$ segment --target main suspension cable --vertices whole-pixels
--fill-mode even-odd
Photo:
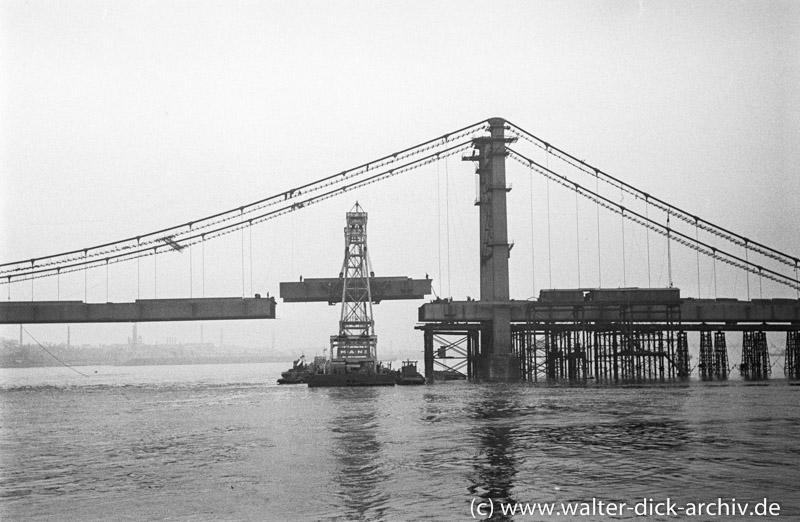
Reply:
[[[746,248],[786,265],[793,267],[799,262],[798,257],[780,251],[749,239],[708,221],[691,214],[683,209],[652,196],[577,158],[508,121],[507,122],[506,130],[542,149],[589,175],[601,177],[608,183],[654,206],[691,225],[695,225],[712,234],[737,245]]]
[[[707,244],[646,217],[604,197],[563,176],[541,165],[510,148],[506,148],[511,158],[569,189],[574,190],[584,197],[599,204],[605,208],[620,215],[633,222],[650,229],[666,237],[670,240],[699,251],[706,255],[730,265],[762,276],[791,288],[800,289],[800,280],[782,274],[747,261],[733,254]],[[668,215],[672,214],[671,210]]]
[[[250,218],[246,221],[229,223],[212,230],[199,231],[195,228],[195,234],[173,241],[182,248],[213,239],[294,211],[379,181],[423,166],[463,151],[471,146],[471,139],[404,164],[330,190],[324,193],[308,197],[304,201],[295,202]],[[147,246],[143,244],[142,249],[110,255],[102,259],[80,259],[72,263],[57,267],[61,274],[92,266],[98,266],[105,262],[115,263],[158,254],[158,248],[168,245]],[[18,281],[55,275],[57,269],[53,267],[39,267],[38,269],[28,270],[17,274],[4,276],[5,281],[0,281],[0,284],[10,284],[12,277]],[[161,251],[176,251],[167,249]]]
[[[283,202],[311,192],[321,190],[397,162],[443,146],[488,128],[487,119],[476,123],[364,164],[291,189],[230,210],[216,213],[202,218],[137,236],[93,246],[46,256],[12,262],[0,263],[0,275],[4,278],[9,274],[16,276],[16,272],[30,273],[30,267],[19,265],[30,264],[40,267],[65,265],[76,259],[69,258],[46,263],[42,261],[72,256],[83,253],[85,258],[95,258],[118,253],[122,250],[132,250],[143,245],[161,244],[177,235],[187,234],[186,228],[197,230],[214,226]],[[131,245],[132,241],[136,241],[136,245]]]

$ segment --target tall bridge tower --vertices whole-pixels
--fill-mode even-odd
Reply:
[[[335,365],[357,366],[371,369],[375,368],[377,361],[376,349],[377,341],[372,314],[372,296],[369,278],[374,275],[371,270],[367,246],[367,214],[357,202],[352,210],[346,214],[346,226],[344,230],[345,242],[344,260],[340,274],[342,281],[342,306],[338,334],[331,336],[331,362]]]
[[[478,377],[482,380],[519,380],[519,360],[512,354],[511,319],[510,307],[500,304],[509,302],[509,261],[511,246],[508,242],[506,193],[511,189],[507,187],[505,171],[506,145],[517,140],[512,137],[505,137],[505,120],[501,118],[488,119],[490,136],[473,138],[473,152],[463,160],[476,162],[476,173],[478,177],[478,192],[475,205],[479,206],[480,252],[480,301],[497,303],[492,309],[492,319],[482,323],[480,331],[480,361],[478,367]]]

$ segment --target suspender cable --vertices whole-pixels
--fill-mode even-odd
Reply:
[[[252,219],[248,223],[249,233],[249,245],[250,279],[250,296],[254,295],[253,284],[253,253],[252,230]]]
[[[581,288],[581,274],[580,251],[580,240],[579,217],[579,207],[578,194],[579,190],[576,184],[575,191],[576,215],[576,236],[577,258],[577,272],[578,288]]]
[[[244,256],[245,258],[244,249],[245,251],[244,242],[244,228],[240,228],[241,234],[241,266],[242,288],[242,297],[244,298],[246,294],[245,287],[245,263]],[[242,214],[240,216],[240,224],[243,219],[243,209],[241,210]]]
[[[509,131],[513,134],[524,139],[538,147],[549,151],[561,160],[586,173],[601,175],[604,180],[637,197],[648,199],[652,205],[664,211],[668,210],[679,219],[688,223],[692,223],[696,217],[683,210],[662,200],[651,196],[647,198],[647,194],[599,169],[590,165],[508,121],[507,122]],[[700,227],[730,242],[741,245],[744,243],[745,238],[720,226],[703,219],[699,219]],[[795,258],[785,253],[756,242],[750,241],[750,248],[783,264],[791,266]]]
[[[716,300],[718,297],[717,279],[716,262],[716,249],[712,248],[713,269],[714,289],[714,294]]]
[[[546,187],[547,203],[547,216],[548,238],[548,264],[549,282],[549,286],[552,290],[553,287],[552,276],[552,264],[551,260],[552,256],[551,247],[551,234],[550,211],[550,181],[547,177]],[[548,150],[545,157],[547,166],[549,166],[549,150]]]
[[[108,260],[106,257],[106,303],[110,302],[109,301],[109,267]]]
[[[697,282],[698,300],[701,296],[701,292],[700,287],[701,289],[700,266],[700,254],[699,250],[696,251],[697,271]],[[696,231],[696,242],[700,243],[699,242],[699,227],[696,222],[695,233]],[[749,294],[749,281],[748,283],[748,296]]]
[[[141,257],[137,257],[137,300],[140,299],[140,265]],[[141,239],[137,237],[137,249],[139,248],[140,240]]]
[[[437,230],[438,252],[438,270],[439,296],[443,295],[442,292],[442,249],[441,226],[441,209],[440,170],[440,161],[437,154],[437,184],[436,188],[437,204]]]
[[[746,284],[747,291],[747,299],[749,302],[750,298],[750,291],[749,276],[749,272],[746,272],[746,277],[747,285]],[[748,257],[748,250],[746,242],[745,244],[745,259],[749,264]]]
[[[624,228],[625,220],[625,209],[623,206],[621,209],[621,220],[622,242],[622,260],[623,282],[623,287],[627,287],[626,272],[626,260],[625,237],[625,226]]]
[[[600,225],[600,206],[598,201],[596,204],[596,214],[597,232],[598,274],[598,288],[602,288],[602,280],[601,257],[601,248]],[[596,184],[596,188],[595,192],[599,194],[599,177],[597,174],[595,178]]]
[[[667,247],[668,269],[668,276],[669,288],[673,287],[672,271],[671,254],[670,226],[670,212],[668,209],[667,214]]]
[[[487,128],[487,119],[407,148],[361,165],[262,199],[243,206],[217,213],[192,221],[200,229],[234,219],[238,210],[247,209],[247,213],[254,212],[298,196],[319,190],[352,178],[363,175],[370,171],[381,169],[392,163],[419,155],[426,151],[445,146],[463,138],[469,137]],[[132,248],[124,245],[136,239],[151,238],[144,242],[148,247],[152,243],[160,240],[162,235],[172,232],[173,235],[184,234],[179,230],[187,228],[189,223],[177,225],[138,236],[85,248],[37,258],[37,261],[62,257],[92,251],[92,258],[108,253]],[[25,263],[29,260],[0,263],[0,272],[5,273],[4,267]],[[101,249],[109,250],[97,251]]]
[[[189,251],[190,279],[190,298],[193,298],[193,261],[192,246],[190,243],[188,246]],[[191,232],[192,225],[190,223],[189,227]]]
[[[625,228],[625,207],[621,206],[621,220],[622,242],[622,257],[623,279],[623,287],[627,287],[626,268]],[[624,194],[621,189],[621,203],[624,202]]]
[[[704,255],[713,256],[712,249],[725,255],[722,261],[737,268],[755,273],[756,268],[761,268],[763,276],[781,284],[800,290],[800,280],[791,277],[772,270],[756,266],[751,261],[748,265],[744,259],[703,242],[698,242],[693,238],[679,231],[674,231],[666,225],[648,218],[636,212],[627,209],[625,217],[635,223],[650,229],[670,239],[695,250],[700,249]],[[525,165],[532,166],[536,172],[553,181],[571,190],[575,189],[575,183],[513,150],[507,147],[508,154],[513,159]],[[607,198],[578,185],[582,190],[581,195],[599,203],[610,211],[621,214],[623,206]]]
[[[648,283],[648,288],[652,288],[651,279],[651,270],[650,249],[649,232],[650,228],[646,227],[646,235],[647,257],[647,261]],[[646,218],[649,222],[649,214],[647,200],[646,200],[645,211]],[[598,205],[599,207],[599,200]]]
[[[205,234],[201,235],[202,241],[202,279],[202,297],[205,298]]]
[[[157,297],[157,248],[159,247],[154,247],[154,299],[158,298]]]
[[[534,228],[534,213],[533,198],[534,194],[533,187],[533,169],[530,167],[529,186],[530,191],[529,198],[530,221],[531,243],[531,259],[532,281],[532,295],[535,299],[536,294],[535,289],[536,289],[535,276],[535,259]]]
[[[448,158],[446,156],[445,161],[445,179],[446,185],[445,189],[446,209],[446,224],[447,266],[448,288],[448,296],[452,298],[451,277],[450,242],[450,232],[449,195],[450,191],[449,180]]]
[[[289,202],[276,209],[270,210],[250,218],[251,223],[259,223],[278,217],[365,186],[423,166],[436,161],[435,157],[448,156],[462,152],[471,146],[471,141],[464,141],[451,146],[446,149],[412,160],[402,165],[386,169],[349,183],[340,185],[320,194],[309,196],[302,200],[293,203]],[[200,241],[201,237],[211,239],[236,231],[243,226],[238,220],[232,223],[221,224],[212,230],[200,231],[199,227],[195,227],[195,234],[172,239],[186,245]],[[151,255],[150,250],[164,245],[160,243],[152,247],[151,243],[142,243],[140,250],[130,251],[135,247],[118,249],[120,253],[108,255],[110,262],[124,262],[140,256]],[[55,266],[42,267],[40,263],[33,272],[28,269],[13,275],[17,277],[48,277],[55,274]],[[65,265],[60,267],[68,272],[80,270],[83,266],[99,266],[97,260],[88,260],[84,258],[84,261],[67,260]],[[228,217],[224,221],[231,221]],[[90,257],[97,257],[96,253]]]

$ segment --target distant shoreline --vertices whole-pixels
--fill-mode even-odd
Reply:
[[[220,356],[216,357],[174,357],[152,358],[134,358],[118,362],[106,361],[69,361],[69,366],[150,366],[183,365],[233,364],[278,363],[292,364],[292,359],[283,357],[259,356]],[[4,369],[58,367],[63,365],[53,360],[53,363],[46,362],[38,363],[22,362],[18,364],[4,362],[0,367]]]

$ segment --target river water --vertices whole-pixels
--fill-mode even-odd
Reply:
[[[681,507],[713,502],[715,513],[736,502],[747,503],[748,514],[757,502],[779,506],[780,519],[800,520],[799,478],[800,456],[800,387],[786,381],[625,385],[478,385],[461,382],[412,387],[348,389],[318,389],[273,384],[286,364],[78,368],[85,376],[63,368],[0,370],[0,520],[106,520],[233,521],[244,520],[463,520],[491,518],[495,520],[741,520],[759,517],[655,515],[637,516],[648,506],[669,499]],[[594,511],[594,516],[502,515],[502,507],[524,502],[587,503],[627,503],[614,517]]]

